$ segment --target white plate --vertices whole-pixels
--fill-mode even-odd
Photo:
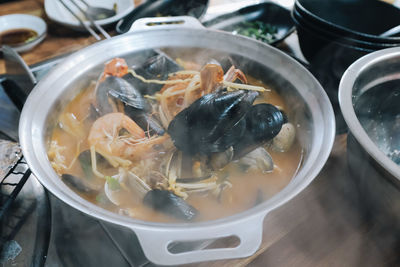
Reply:
[[[70,27],[76,29],[84,29],[76,18],[57,0],[45,0],[44,5],[47,16],[52,20],[65,26]],[[133,0],[86,0],[86,2],[93,6],[107,8],[112,9],[114,4],[117,4],[117,11],[115,16],[100,20],[95,21],[100,25],[105,25],[110,24],[116,22],[133,10],[134,6]],[[83,14],[81,14],[77,8],[72,4],[70,0],[64,0],[65,3],[80,17],[84,18]],[[78,0],[75,1],[85,9],[86,7]],[[85,21],[86,25],[90,25],[89,21]]]
[[[13,14],[9,15],[0,16],[0,33],[6,31],[14,29],[21,29],[21,28],[34,30],[38,35],[36,38],[29,42],[18,46],[11,46],[18,52],[22,52],[27,51],[31,49],[38,44],[45,38],[47,30],[47,26],[43,19],[39,17],[25,14]]]

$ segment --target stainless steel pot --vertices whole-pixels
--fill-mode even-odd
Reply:
[[[400,165],[400,150],[398,158],[392,152],[400,149],[400,48],[391,48],[372,53],[359,59],[348,68],[342,77],[339,88],[339,100],[342,113],[350,131],[347,143],[347,151],[349,167],[358,186],[365,208],[365,214],[376,224],[384,228],[395,229],[400,229],[400,166],[393,161],[398,160]],[[390,231],[388,238],[392,238],[397,234],[397,241],[399,236],[396,231]]]
[[[40,81],[26,101],[21,117],[19,130],[21,145],[27,161],[33,172],[47,189],[66,203],[91,216],[132,229],[137,235],[145,253],[149,260],[158,264],[168,265],[210,260],[245,257],[254,253],[259,247],[262,237],[263,220],[267,213],[288,201],[305,188],[319,172],[329,156],[333,143],[335,133],[334,114],[328,98],[315,78],[297,62],[275,48],[249,38],[234,36],[230,34],[206,29],[195,19],[188,17],[171,17],[139,20],[133,25],[130,33],[97,43],[70,56]],[[278,90],[291,109],[287,114],[297,127],[297,137],[304,150],[303,162],[298,172],[284,189],[270,199],[242,213],[218,220],[194,223],[157,223],[138,220],[119,215],[103,209],[81,198],[67,187],[52,168],[46,154],[50,130],[59,113],[68,101],[72,99],[79,89],[84,88],[92,78],[98,76],[104,62],[120,55],[129,61],[149,49],[157,49],[163,47],[184,51],[195,59],[201,58],[233,56],[240,61],[239,67],[262,79]],[[169,252],[168,245],[175,241],[187,241],[213,239],[236,235],[240,240],[238,247],[190,251],[176,254]]]
[[[391,48],[369,54],[358,60],[349,67],[344,74],[341,80],[339,88],[339,96],[340,106],[345,120],[351,133],[369,156],[388,173],[388,177],[392,177],[392,182],[400,185],[400,165],[397,164],[386,155],[391,151],[389,150],[400,149],[400,137],[398,131],[393,131],[396,122],[394,120],[399,114],[399,106],[397,94],[393,94],[400,84],[400,48]],[[387,119],[394,119],[387,122],[386,123]],[[389,113],[397,113],[390,115]]]

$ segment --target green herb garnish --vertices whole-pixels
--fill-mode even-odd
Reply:
[[[259,40],[267,43],[271,43],[277,39],[276,35],[278,31],[276,27],[268,23],[265,23],[261,21],[255,20],[257,21],[247,22],[243,22],[237,25],[237,26],[233,32],[235,34],[239,34]]]
[[[93,178],[93,174],[91,164],[90,150],[85,150],[87,151],[82,152],[78,157],[79,162],[84,173],[86,178],[91,179]]]
[[[96,197],[96,201],[97,203],[102,204],[104,205],[109,203],[108,199],[104,193],[102,192],[103,193],[99,193]]]
[[[105,177],[109,187],[109,189],[114,190],[112,191],[118,190],[120,189],[120,185],[117,179],[109,176],[107,176]]]

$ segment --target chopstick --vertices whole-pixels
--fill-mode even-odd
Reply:
[[[102,38],[90,27],[85,23],[84,22],[63,0],[58,0],[67,10],[72,15],[78,20],[82,27],[84,27],[96,40],[100,41]],[[78,8],[85,16],[91,23],[93,25],[101,32],[106,39],[107,39],[111,38],[109,34],[106,32],[105,32],[103,28],[90,18],[89,19],[86,13],[86,12],[79,7],[74,0],[71,0],[71,1],[74,5],[78,7]]]
[[[76,2],[75,0],[70,0],[71,2],[72,3],[79,9],[95,28],[97,28],[102,35],[103,33],[103,35],[106,39],[110,39],[111,37],[100,25],[89,16],[88,16],[87,12],[80,7]],[[86,6],[87,4],[87,3],[81,0]]]
[[[82,26],[98,41],[102,39],[99,35],[83,22],[81,18],[77,15],[76,15],[74,11],[70,9],[70,7],[63,1],[65,0],[58,0],[76,19],[80,22],[81,26]]]
[[[89,7],[89,4],[84,0],[79,0],[87,7]]]

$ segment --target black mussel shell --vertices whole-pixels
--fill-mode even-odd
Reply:
[[[167,215],[174,217],[178,219],[190,221],[192,220],[197,216],[198,212],[197,210],[180,197],[167,190],[154,189],[145,194],[143,201],[143,203],[148,206]]]
[[[280,131],[285,120],[283,115],[281,111],[273,105],[269,104],[257,104],[252,107],[246,116],[246,133],[249,133],[256,143],[267,141],[271,139],[277,135]]]
[[[124,103],[125,105],[130,106],[139,110],[148,111],[150,107],[146,99],[142,95],[140,91],[135,88],[132,84],[122,78],[113,76],[109,76],[104,83],[108,84],[109,88],[108,94],[112,97]]]
[[[98,87],[96,92],[97,106],[97,111],[103,115],[114,111],[110,101],[114,102],[118,101],[123,103],[126,115],[127,115],[132,119],[145,131],[149,130],[151,134],[163,135],[165,131],[159,122],[155,118],[148,114],[151,110],[151,106],[141,93],[133,84],[122,78],[113,76],[108,76]]]
[[[136,69],[136,70],[138,74],[143,76],[147,79],[152,79],[156,77],[160,78],[161,79],[166,79],[170,73],[177,72],[175,71],[181,70],[181,67],[173,60],[168,56],[165,54],[159,54],[159,55],[149,58],[141,67]]]
[[[85,175],[85,177],[89,179],[93,177],[94,175],[92,171],[91,154],[90,150],[86,150],[82,152],[78,155],[78,160],[83,171]],[[106,168],[108,168],[112,167],[104,157],[98,153],[95,153],[96,157],[96,161],[98,166],[102,166]]]
[[[146,100],[141,96],[139,92],[135,93],[131,93],[127,94],[113,90],[109,90],[109,94],[111,97],[120,101],[126,106],[128,106],[141,111],[145,111],[145,112],[150,110],[150,106]]]
[[[89,115],[88,119],[93,120],[93,121],[100,117],[101,115],[97,109],[93,104],[90,104],[89,111]]]
[[[96,92],[97,111],[102,115],[113,112],[113,107],[110,101],[110,96],[115,99],[118,99],[126,105],[128,105],[136,109],[146,111],[150,109],[149,105],[138,90],[131,84],[122,78],[113,76],[108,76],[105,80],[98,85]]]
[[[84,178],[79,178],[75,176],[68,174],[62,174],[61,179],[68,185],[79,192],[91,195],[96,195],[101,189],[99,186],[91,184],[91,183],[87,181],[86,182]]]
[[[188,107],[176,115],[169,125],[168,131],[176,147],[184,152],[192,155],[198,153],[208,155],[211,153],[224,151],[231,146],[239,141],[243,134],[246,128],[244,118],[258,94],[257,92],[247,91],[221,92],[221,91],[205,95],[197,100]]]
[[[145,62],[141,65],[132,67],[138,75],[139,75],[147,79],[167,80],[169,74],[178,71],[182,69],[177,63],[166,55],[162,53],[151,57]],[[122,77],[130,83],[139,90],[142,95],[152,95],[157,92],[161,89],[163,85],[151,83],[145,83],[134,77],[132,74],[129,73]]]
[[[96,89],[96,110],[99,116],[102,116],[109,113],[113,112],[113,107],[109,101],[109,96],[108,92],[116,85],[111,84],[111,81],[108,79],[109,77],[104,81],[99,83]]]
[[[150,114],[142,112],[138,112],[138,110],[130,108],[131,107],[126,107],[125,110],[126,115],[130,117],[138,125],[145,131],[149,131],[149,134],[152,135],[156,134],[157,135],[163,135],[165,132],[165,130],[159,121],[154,117]]]
[[[286,116],[277,108],[273,105],[269,104],[259,104],[252,106],[246,116],[246,130],[241,141],[234,146],[236,156],[246,154],[245,151],[249,152],[261,144],[270,140],[276,136],[280,131],[283,125],[287,120]]]

